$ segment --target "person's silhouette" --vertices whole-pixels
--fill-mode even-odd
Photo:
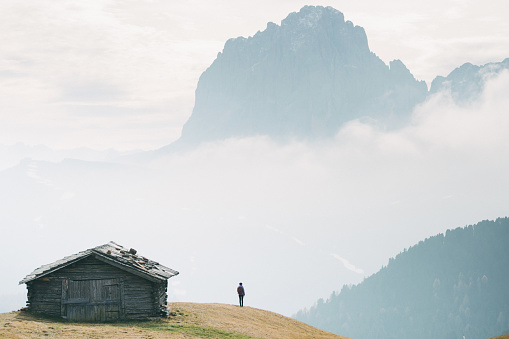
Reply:
[[[243,286],[241,282],[237,288],[237,292],[239,297],[239,301],[240,307],[243,307],[243,299],[245,295],[245,291]]]

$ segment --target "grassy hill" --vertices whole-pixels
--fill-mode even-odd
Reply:
[[[38,316],[23,312],[15,312],[0,314],[0,338],[29,338],[52,337],[81,338],[325,338],[348,339],[344,337],[320,330],[290,318],[271,312],[253,308],[221,304],[170,303],[171,316],[165,319],[135,322],[119,322],[107,324],[94,324],[72,323],[61,320]]]

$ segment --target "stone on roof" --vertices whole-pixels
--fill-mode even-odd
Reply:
[[[23,284],[42,277],[74,263],[92,255],[96,255],[100,259],[122,269],[134,272],[151,280],[166,280],[179,274],[179,272],[139,255],[135,249],[128,249],[112,241],[111,242],[68,256],[49,264],[40,266],[18,283]]]

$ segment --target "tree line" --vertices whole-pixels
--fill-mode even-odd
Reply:
[[[509,332],[509,219],[505,217],[492,221],[486,220],[470,226],[447,231],[420,242],[390,259],[388,265],[356,286],[344,286],[339,293],[334,293],[326,300],[319,300],[313,307],[298,312],[295,317],[299,320],[328,331],[357,339],[433,339],[485,339]]]

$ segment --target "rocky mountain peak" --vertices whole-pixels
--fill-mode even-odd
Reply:
[[[494,62],[479,66],[470,63],[466,63],[455,69],[446,77],[438,76],[432,81],[430,89],[430,94],[434,94],[440,92],[445,91],[449,92],[453,100],[458,104],[463,105],[468,104],[478,99],[482,92],[486,81],[492,77],[497,75],[505,70],[509,70],[509,58],[507,58],[501,62]]]
[[[392,61],[390,67],[369,50],[367,37],[363,28],[345,20],[342,13],[331,7],[305,6],[299,12],[291,13],[280,24],[268,23],[266,29],[248,38],[241,37],[227,41],[222,52],[200,78],[196,92],[195,106],[191,117],[184,126],[181,141],[191,144],[236,136],[268,135],[277,138],[312,138],[333,136],[344,122],[357,118],[368,117],[389,128],[396,126],[408,117],[413,107],[424,99],[427,93],[426,83],[415,80],[400,60]]]
[[[327,21],[344,22],[344,15],[339,11],[331,7],[311,6],[305,6],[298,12],[294,12],[288,15],[281,23],[281,27],[290,27],[291,29],[295,29],[308,30],[324,24],[319,21]]]

